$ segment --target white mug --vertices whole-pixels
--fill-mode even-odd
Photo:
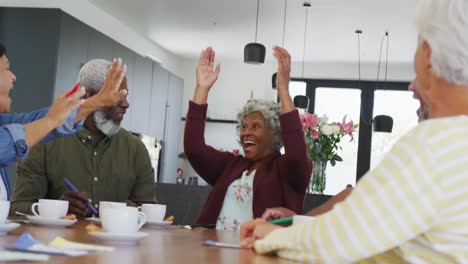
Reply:
[[[130,234],[137,232],[146,222],[146,216],[135,207],[125,207],[123,208],[105,208],[102,212],[101,219],[101,223],[103,228],[105,232],[113,233]]]
[[[39,202],[34,203],[31,207],[31,211],[32,211],[34,215],[44,217],[44,218],[55,219],[63,218],[67,214],[69,206],[69,202],[64,200],[39,199]]]
[[[308,223],[314,220],[315,217],[311,216],[299,215],[294,215],[293,218],[293,225],[303,224]]]
[[[138,209],[145,214],[147,221],[150,221],[159,222],[163,221],[166,213],[166,205],[158,204],[142,204]]]
[[[10,201],[0,201],[0,224],[2,224],[6,223],[7,218],[9,213],[10,207]]]
[[[100,202],[99,203],[99,216],[101,216],[104,209],[111,208],[122,208],[127,207],[127,204],[122,202],[112,202],[102,201]]]

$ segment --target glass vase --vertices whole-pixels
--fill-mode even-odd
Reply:
[[[323,160],[319,159],[320,160],[314,160],[313,162],[312,179],[310,185],[310,192],[313,194],[323,194],[324,190],[326,186],[326,172],[327,160]]]

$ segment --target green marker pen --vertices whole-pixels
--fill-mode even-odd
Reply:
[[[292,224],[293,220],[293,217],[287,217],[278,219],[272,220],[270,220],[269,223],[278,225],[287,224]]]

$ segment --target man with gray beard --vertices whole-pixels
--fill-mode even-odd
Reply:
[[[85,119],[84,127],[72,137],[65,138],[39,145],[32,149],[27,159],[18,164],[16,184],[13,193],[11,203],[11,215],[16,211],[30,213],[31,205],[41,199],[63,199],[69,201],[69,212],[81,217],[89,217],[93,213],[86,207],[87,201],[98,207],[100,201],[126,202],[130,205],[134,206],[144,203],[155,203],[154,173],[146,147],[139,139],[119,126],[129,105],[125,97],[117,106],[96,111]],[[89,62],[82,67],[79,76],[79,80],[82,86],[86,88],[86,98],[97,94],[101,88],[111,65],[109,61],[97,59]],[[64,183],[64,177],[70,180],[80,192],[70,191]],[[128,90],[126,78],[119,88]]]

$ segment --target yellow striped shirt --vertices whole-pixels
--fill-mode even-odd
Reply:
[[[258,253],[268,253],[275,252],[281,257],[294,260],[307,261],[315,263],[347,263],[351,262],[368,263],[468,263],[468,116],[460,116],[430,120],[423,122],[396,143],[392,150],[376,168],[365,175],[348,198],[328,213],[315,218],[311,223],[275,230],[262,240],[256,241],[255,248]]]

